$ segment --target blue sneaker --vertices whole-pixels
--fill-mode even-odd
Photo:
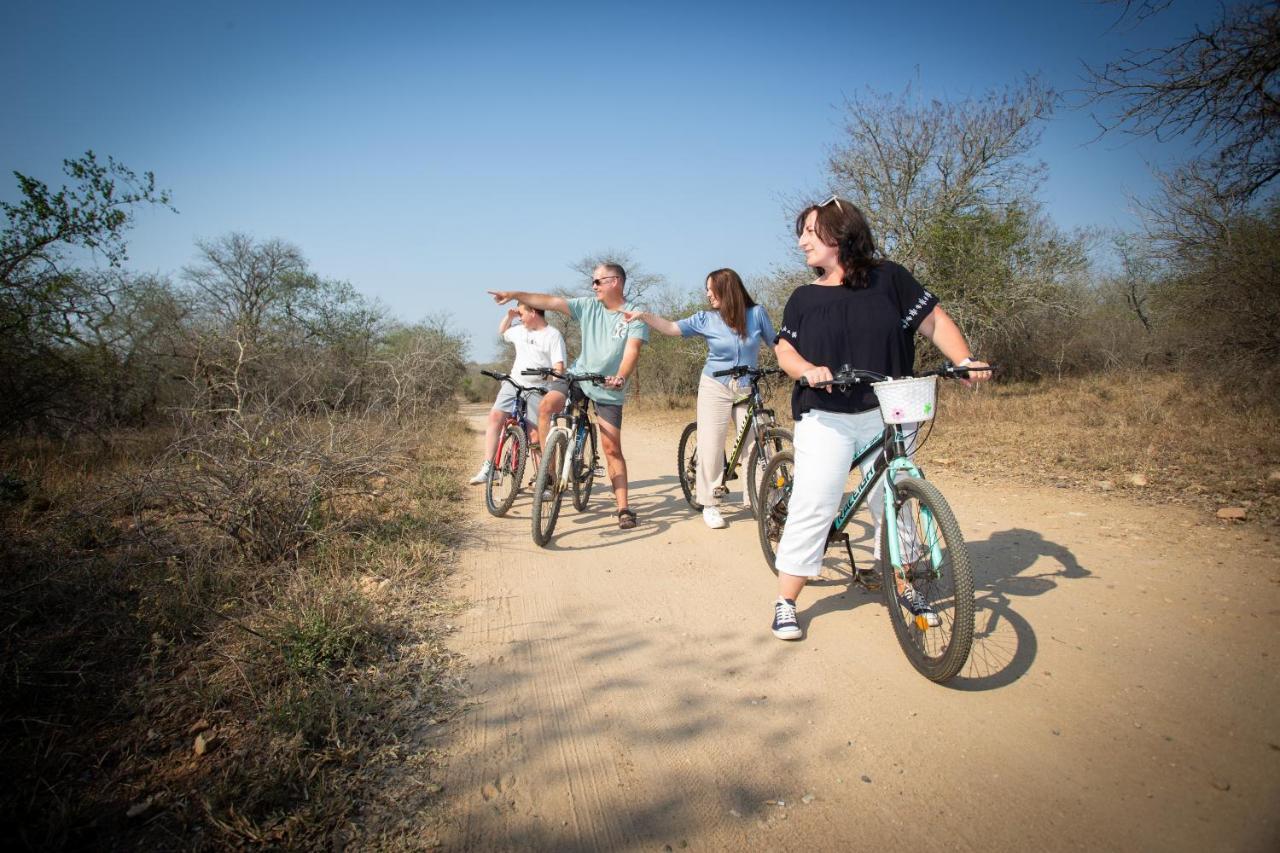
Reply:
[[[932,627],[939,627],[941,623],[940,617],[919,592],[912,586],[908,585],[899,595],[899,602],[912,613],[917,628],[922,631]]]
[[[796,606],[794,600],[779,598],[775,604],[775,613],[772,626],[772,631],[775,637],[785,640],[795,640],[801,638],[802,632],[796,620]]]

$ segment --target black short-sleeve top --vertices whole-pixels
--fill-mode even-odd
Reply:
[[[912,375],[915,354],[914,335],[920,325],[938,303],[937,297],[921,285],[903,266],[884,260],[870,271],[866,288],[811,284],[796,288],[786,304],[777,340],[786,340],[806,360],[818,366],[826,366],[834,372],[846,365],[895,377]],[[856,386],[850,393],[812,389],[795,384],[792,395],[792,415],[797,419],[811,409],[848,413],[864,412],[878,406],[873,390],[865,385]]]

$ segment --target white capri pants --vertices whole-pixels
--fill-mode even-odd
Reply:
[[[734,402],[742,393],[704,374],[699,383],[697,402],[697,451],[696,496],[698,503],[705,507],[718,506],[721,500],[713,495],[723,472],[729,423],[733,423],[735,437],[746,417],[748,407],[746,401],[735,407]],[[745,463],[754,444],[754,435],[750,433],[744,439],[744,443],[739,455],[739,470],[743,472],[744,496],[747,492],[745,485]]]
[[[817,577],[820,573],[828,533],[844,496],[848,475],[855,453],[880,434],[884,426],[879,409],[853,414],[816,410],[805,413],[795,426],[794,437],[795,460],[793,488],[788,507],[787,521],[775,555],[775,564],[779,572],[802,577]],[[883,509],[883,485],[878,483],[865,500],[875,522],[877,549]],[[876,456],[872,454],[861,467],[864,478],[872,470]],[[908,438],[914,435],[916,425],[902,425]],[[899,517],[899,525],[912,525],[911,520]]]

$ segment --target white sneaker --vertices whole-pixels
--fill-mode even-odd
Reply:
[[[722,516],[718,508],[713,506],[708,506],[703,508],[703,518],[708,527],[715,529],[719,529],[727,527],[727,523]]]
[[[479,485],[483,484],[488,480],[493,467],[492,461],[486,461],[481,467],[477,474],[468,481],[469,485]]]

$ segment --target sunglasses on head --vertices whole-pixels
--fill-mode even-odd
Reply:
[[[837,196],[834,194],[830,197],[816,206],[820,208],[834,203],[837,208],[837,210],[843,213],[843,209]]]

